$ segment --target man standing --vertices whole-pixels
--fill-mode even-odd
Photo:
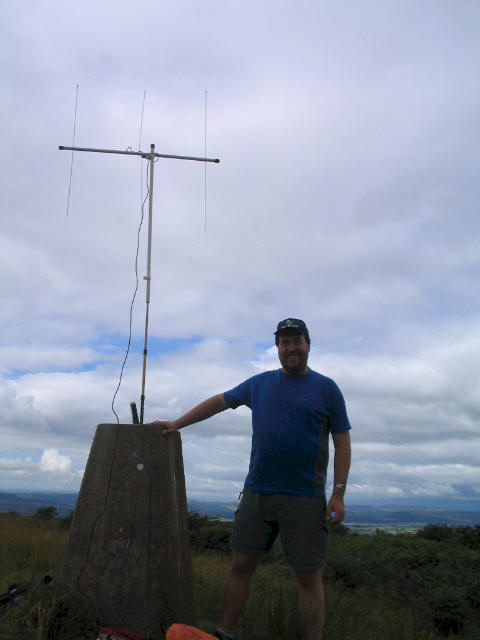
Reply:
[[[256,375],[230,390],[207,399],[176,420],[154,422],[164,427],[163,434],[168,434],[186,426],[206,419],[226,409],[245,405],[251,408],[253,433],[250,465],[239,507],[236,512],[232,538],[232,547],[235,553],[233,566],[225,584],[220,619],[216,634],[221,640],[233,640],[235,627],[248,598],[251,580],[263,554],[270,550],[278,533],[288,562],[295,571],[299,589],[299,609],[305,640],[321,640],[324,622],[324,600],[322,572],[327,550],[329,524],[341,523],[345,515],[344,496],[350,465],[350,426],[342,394],[334,381],[310,369],[307,365],[311,339],[305,323],[300,319],[289,318],[278,323],[275,338],[281,368]],[[334,482],[332,494],[327,504],[325,494],[325,486],[328,458],[329,433],[334,443]]]

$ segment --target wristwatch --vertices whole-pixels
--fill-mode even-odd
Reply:
[[[333,487],[336,489],[346,490],[346,483],[334,483]]]

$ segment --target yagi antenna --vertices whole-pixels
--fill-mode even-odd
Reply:
[[[63,146],[59,146],[59,150],[64,150],[99,153],[104,153],[135,156],[139,156],[149,161],[149,210],[148,233],[147,268],[147,275],[143,277],[146,282],[146,310],[143,361],[140,414],[139,423],[143,424],[144,413],[146,370],[149,314],[151,271],[152,226],[153,196],[153,186],[155,158],[160,158],[186,160],[219,163],[219,159],[203,157],[186,156],[166,154],[160,154],[155,152],[155,145],[151,144],[150,152],[126,150],[125,151],[117,150]],[[135,403],[131,403],[132,415],[134,423],[138,423],[138,418]]]

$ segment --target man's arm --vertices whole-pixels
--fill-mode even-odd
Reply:
[[[223,394],[218,394],[205,400],[180,417],[173,421],[155,421],[147,424],[146,426],[150,426],[159,425],[164,427],[163,434],[173,433],[184,427],[204,420],[222,411],[226,410],[228,406],[224,399]]]
[[[350,468],[351,454],[350,434],[348,430],[346,431],[332,434],[335,451],[334,456],[334,485],[338,483],[346,485]],[[344,499],[345,488],[334,488],[327,507],[327,518],[331,524],[338,524],[344,519],[345,513]],[[334,511],[336,517],[331,517]]]

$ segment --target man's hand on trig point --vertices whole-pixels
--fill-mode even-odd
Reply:
[[[165,421],[157,420],[152,422],[144,424],[147,426],[158,426],[163,427],[162,434],[166,435],[177,432],[178,428],[175,421]]]

